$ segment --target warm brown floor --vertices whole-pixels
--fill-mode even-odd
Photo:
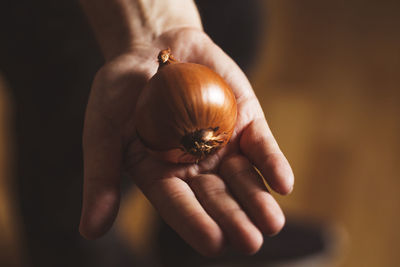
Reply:
[[[281,0],[269,1],[270,19],[268,41],[261,61],[252,77],[255,89],[261,101],[270,124],[282,148],[286,153],[294,168],[297,182],[292,196],[280,199],[285,210],[307,217],[333,221],[343,224],[348,233],[350,242],[342,266],[398,266],[400,246],[400,193],[400,45],[400,1],[327,1],[309,0],[305,1]]]
[[[275,135],[294,168],[297,180],[294,192],[290,197],[279,197],[280,202],[286,211],[303,217],[334,222],[345,227],[349,240],[340,266],[396,266],[400,260],[399,250],[400,200],[400,115],[400,1],[368,1],[270,0],[268,4],[269,15],[268,34],[259,63],[250,77]],[[122,208],[118,224],[125,233],[133,235],[144,244],[151,233],[139,229],[144,225],[149,225],[145,215],[141,221],[132,221],[132,206],[142,210],[146,204],[138,204],[136,196],[135,201],[127,200]],[[13,231],[4,231],[15,224],[6,217],[10,210],[3,204],[11,202],[1,199],[0,212],[0,239],[12,245]],[[4,163],[0,162],[0,197],[7,199],[4,182]],[[3,144],[0,148],[0,160],[5,160]],[[11,248],[9,256],[16,251]],[[135,247],[143,250],[147,246]]]

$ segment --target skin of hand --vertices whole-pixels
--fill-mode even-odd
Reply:
[[[229,245],[246,254],[252,254],[258,251],[262,244],[264,235],[273,235],[280,231],[284,224],[285,219],[280,207],[268,191],[259,174],[252,166],[256,166],[272,189],[281,194],[289,194],[293,188],[294,177],[288,162],[280,150],[268,126],[259,103],[246,77],[236,64],[200,29],[190,28],[177,28],[164,33],[150,43],[135,44],[132,49],[110,59],[98,72],[94,80],[86,113],[83,138],[84,156],[84,196],[80,230],[81,234],[88,239],[95,239],[107,232],[112,225],[118,212],[120,196],[120,181],[122,173],[128,174],[135,182],[162,217],[184,240],[200,253],[206,256],[218,256]],[[157,55],[160,50],[171,47],[172,52],[178,60],[206,65],[222,76],[232,88],[236,97],[238,106],[238,116],[236,128],[229,144],[215,155],[209,157],[197,164],[172,164],[160,161],[151,156],[136,136],[134,116],[136,102],[146,83],[157,70]]]

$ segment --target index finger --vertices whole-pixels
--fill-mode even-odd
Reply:
[[[273,190],[281,194],[287,194],[292,191],[294,182],[294,176],[291,168],[286,158],[281,151],[268,126],[264,118],[259,118],[251,122],[243,131],[240,141],[240,146],[241,150],[252,163],[254,165],[258,168]]]

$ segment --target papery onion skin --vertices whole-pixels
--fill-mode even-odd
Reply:
[[[160,66],[158,71],[150,80],[138,99],[136,111],[136,131],[143,144],[155,155],[164,160],[175,163],[195,163],[209,155],[214,153],[227,144],[233,132],[237,115],[237,106],[234,94],[228,84],[217,74],[205,66],[192,63],[180,63],[171,56],[169,50],[162,50],[159,55]]]

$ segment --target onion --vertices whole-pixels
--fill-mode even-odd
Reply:
[[[136,109],[136,131],[143,144],[156,156],[166,161],[176,163],[195,163],[214,153],[227,144],[233,132],[237,115],[237,107],[235,97],[229,85],[217,74],[205,66],[192,63],[181,63],[172,56],[170,49],[160,51],[158,57],[159,67],[157,72],[149,81],[139,97]]]

